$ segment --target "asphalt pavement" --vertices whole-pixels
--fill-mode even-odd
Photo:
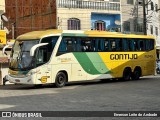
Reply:
[[[40,88],[36,88],[32,85],[12,85],[0,86],[0,111],[116,111],[114,112],[123,111],[160,111],[160,76],[159,75],[155,76],[151,76],[143,77],[139,80],[121,81],[116,81],[108,80],[104,82],[98,80],[81,82],[71,83],[67,84],[64,88],[55,88],[55,86],[51,84],[49,85],[44,85]],[[141,120],[145,119],[152,120],[159,119],[156,117],[116,117],[111,118],[109,117],[100,117],[100,119],[122,119],[120,120],[127,119],[136,119]],[[98,119],[94,117],[87,117],[74,117],[71,119]],[[55,118],[58,119],[70,119],[70,117],[66,118],[62,116],[62,118]]]

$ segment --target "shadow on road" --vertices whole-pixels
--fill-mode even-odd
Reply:
[[[133,80],[125,81],[122,79],[113,79],[99,80],[85,81],[71,82],[67,83],[65,87],[72,86],[76,86],[74,85],[79,86],[85,86],[96,85],[107,84],[114,83],[114,84],[122,82],[128,82],[141,81],[145,81],[143,80],[147,81],[151,80],[149,79],[156,80],[156,78],[152,79],[152,78],[141,77],[143,78],[140,78],[140,80]],[[54,84],[37,85],[22,85],[16,84],[18,85],[13,84],[11,85],[0,86],[0,90],[20,90],[35,89],[39,89],[52,88],[56,88]],[[158,77],[157,79],[159,79]]]

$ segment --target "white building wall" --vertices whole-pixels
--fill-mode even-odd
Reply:
[[[143,10],[141,5],[139,4],[138,4],[137,0],[133,0],[133,4],[130,4],[126,2],[129,0],[121,0],[121,4],[122,20],[122,32],[126,32],[125,30],[124,27],[125,22],[130,22],[130,31],[127,31],[127,32],[136,34],[143,34],[143,32],[138,32],[134,30],[135,23],[134,20],[136,18],[138,18],[140,21],[137,22],[142,22],[143,18]]]
[[[92,11],[94,13],[103,13],[107,14],[105,13],[112,14],[120,14],[120,11],[116,12],[118,11],[110,11],[102,10],[82,9],[64,8],[59,8],[57,9],[58,25],[58,29],[62,29],[67,30],[67,20],[70,18],[76,18],[80,19],[81,23],[81,30],[87,30],[91,29],[91,15]]]
[[[57,27],[58,29],[62,29],[66,30],[68,29],[67,26],[68,28],[67,23],[68,25],[67,20],[70,18],[78,18],[80,20],[81,24],[81,30],[87,30],[91,29],[92,24],[91,21],[91,13],[110,14],[121,14],[120,10],[109,10],[95,9],[85,8],[87,9],[77,8],[69,8],[67,5],[69,4],[65,5],[68,7],[65,8],[61,7],[57,7]],[[81,0],[84,1],[97,1],[102,3],[102,5],[104,1],[96,0]],[[108,0],[104,0],[108,2],[110,1]],[[57,4],[58,4],[58,0],[57,0]],[[111,1],[113,0],[109,0]],[[113,3],[115,3],[114,1]],[[118,1],[117,3],[119,3]]]
[[[155,37],[156,39],[156,43],[157,47],[160,47],[160,25],[159,21],[160,23],[159,16],[159,11],[156,11],[155,7],[156,3],[158,5],[158,9],[159,7],[160,9],[159,0],[152,0],[152,1],[154,5],[154,10],[151,10],[151,5],[149,2],[148,6],[147,21],[147,35],[151,35]],[[153,33],[151,33],[151,26],[153,26]],[[156,27],[158,30],[158,34],[156,34]]]

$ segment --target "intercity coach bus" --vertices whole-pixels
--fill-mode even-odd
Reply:
[[[45,30],[43,31],[35,31],[24,34],[19,36],[16,40],[12,48],[10,59],[9,71],[7,77],[7,78],[11,83],[30,84],[40,85],[43,84],[54,83],[58,87],[63,87],[67,82],[74,81],[93,80],[98,79],[102,80],[105,79],[109,79],[120,78],[124,80],[139,79],[141,76],[154,75],[155,73],[156,54],[154,37],[150,36],[116,33],[117,32],[97,31],[91,30],[87,31],[75,30]]]

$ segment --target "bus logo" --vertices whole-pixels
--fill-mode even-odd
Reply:
[[[47,78],[49,78],[49,76],[42,76],[41,78],[41,82],[44,83],[48,82],[47,81]]]

